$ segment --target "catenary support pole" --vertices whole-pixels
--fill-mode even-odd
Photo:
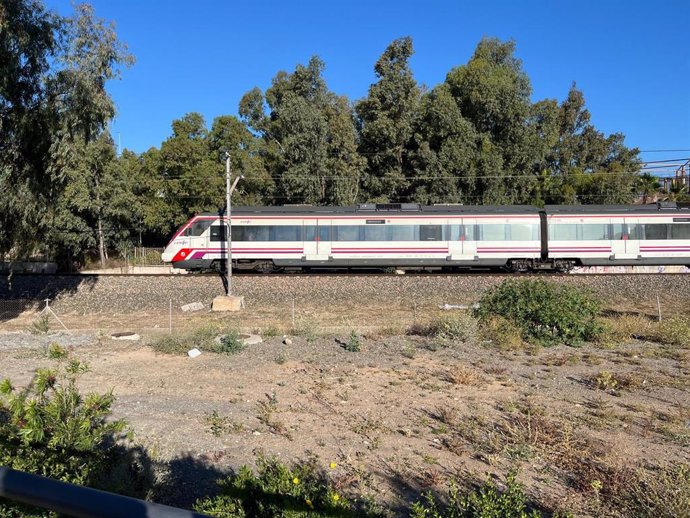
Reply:
[[[226,216],[227,232],[226,236],[227,250],[227,264],[226,271],[227,279],[226,296],[230,296],[232,293],[232,258],[231,243],[232,239],[231,216],[231,182],[230,159],[230,154],[226,152]]]

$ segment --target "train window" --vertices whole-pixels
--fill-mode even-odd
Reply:
[[[464,240],[471,241],[475,240],[474,233],[475,225],[449,225],[449,240],[454,241]]]
[[[188,235],[197,237],[202,235],[211,225],[213,221],[211,220],[196,220],[187,231],[190,231],[189,234],[185,233],[185,235]]]
[[[226,225],[211,225],[210,240],[212,241],[226,241]]]
[[[579,239],[586,241],[599,240],[606,240],[610,239],[609,228],[609,224],[581,224],[580,227],[580,232]]]
[[[647,240],[666,240],[668,233],[668,225],[664,224],[644,224],[645,238]]]
[[[633,240],[642,240],[644,237],[643,230],[643,226],[639,224],[627,224],[628,235],[628,239]]]
[[[302,239],[301,232],[302,228],[301,226],[287,225],[278,225],[273,227],[273,235],[271,241],[301,241]]]
[[[671,235],[671,239],[677,239],[690,240],[690,224],[677,223],[670,225]]]
[[[453,224],[449,225],[449,236],[451,241],[458,241],[462,239],[464,237],[463,232],[463,226],[461,225],[460,225]]]
[[[555,241],[574,241],[578,239],[577,234],[577,229],[578,225],[574,224],[549,224],[549,239]]]
[[[385,225],[368,225],[363,227],[364,233],[364,241],[387,241],[387,229]]]
[[[613,229],[612,239],[616,240],[620,240],[624,238],[625,235],[627,239],[628,235],[626,231],[625,225],[621,224],[614,224],[612,225]]]
[[[511,241],[532,241],[539,240],[539,233],[538,226],[533,224],[509,224],[510,238]]]
[[[304,228],[304,240],[305,242],[310,241],[315,241],[316,239],[316,225],[305,225]]]
[[[420,241],[438,241],[442,240],[442,225],[420,225]]]
[[[503,224],[484,224],[480,225],[477,225],[477,241],[506,241],[506,232],[507,226]]]
[[[415,225],[387,225],[388,232],[388,236],[390,241],[414,241],[416,232],[415,231]]]
[[[320,225],[318,226],[319,236],[319,240],[322,241],[329,241],[331,240],[330,233],[330,226],[326,225]]]
[[[359,226],[353,225],[347,225],[345,226],[337,226],[333,227],[334,231],[334,241],[359,241]]]

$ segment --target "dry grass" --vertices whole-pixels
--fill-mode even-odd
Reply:
[[[485,381],[484,377],[475,369],[466,365],[461,364],[457,364],[441,374],[443,380],[456,385],[482,385]]]
[[[591,376],[588,380],[590,384],[598,389],[614,394],[618,391],[623,389],[628,390],[634,390],[640,388],[646,384],[646,380],[639,377],[631,373],[627,374],[619,374],[606,370],[602,370],[598,374]]]

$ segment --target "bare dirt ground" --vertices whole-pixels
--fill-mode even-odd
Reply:
[[[398,510],[406,508],[423,490],[443,490],[450,479],[482,480],[487,472],[502,476],[515,466],[530,498],[552,509],[568,509],[580,516],[599,516],[597,481],[609,484],[607,467],[654,465],[690,461],[690,351],[634,340],[608,348],[588,346],[500,351],[478,340],[440,345],[431,338],[370,333],[362,335],[362,352],[346,351],[347,334],[314,337],[294,337],[292,345],[284,345],[279,335],[232,355],[205,352],[197,358],[159,354],[144,344],[155,335],[144,335],[142,343],[121,343],[97,333],[34,335],[23,332],[0,333],[0,378],[10,377],[16,385],[28,384],[35,370],[55,363],[44,355],[46,345],[55,341],[69,347],[72,354],[91,365],[81,384],[85,391],[112,391],[117,395],[114,416],[126,418],[152,459],[159,461],[194,460],[183,474],[170,474],[170,493],[159,498],[183,506],[208,491],[217,475],[245,464],[253,464],[259,450],[289,462],[316,456],[323,467],[335,462],[335,478],[344,490],[372,496]],[[215,317],[198,315],[196,323]]]

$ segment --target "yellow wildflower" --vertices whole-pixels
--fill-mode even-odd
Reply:
[[[333,494],[332,498],[334,502],[337,502],[340,498],[338,494],[336,493],[337,494]]]
[[[299,484],[300,481],[298,477],[294,477],[293,479],[293,483],[296,485]]]
[[[335,462],[331,462],[329,466],[331,469],[335,469],[337,465]]]
[[[305,501],[306,505],[310,508],[313,508],[313,504],[311,500],[310,499],[306,499]]]

